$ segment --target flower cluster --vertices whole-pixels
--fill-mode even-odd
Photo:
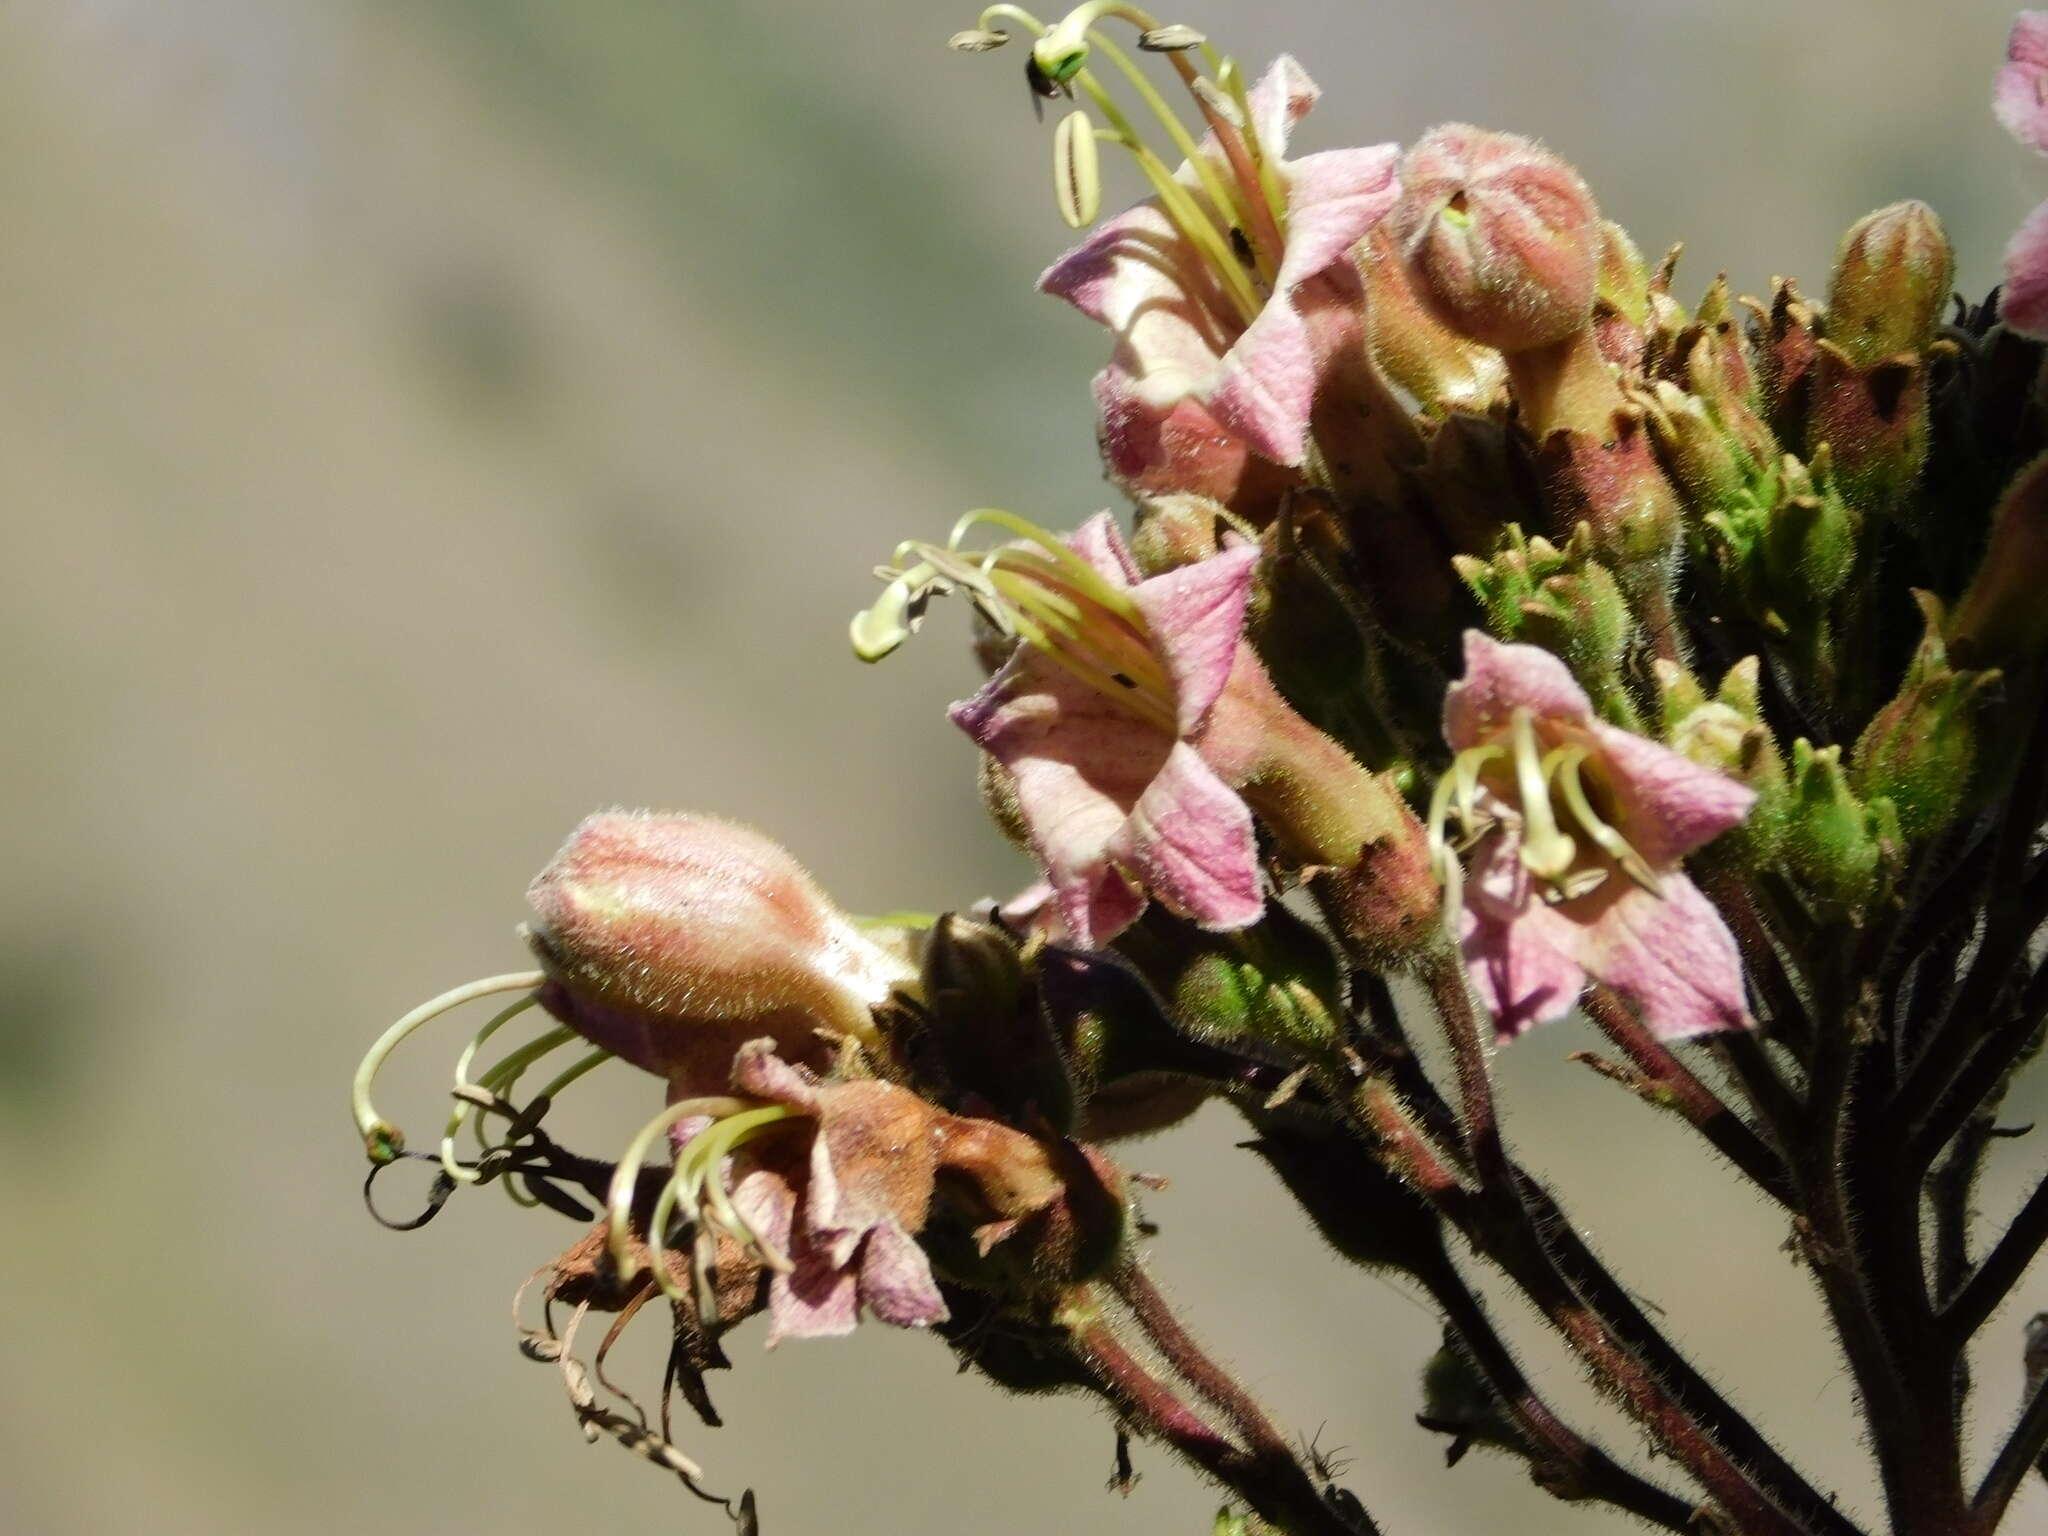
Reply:
[[[2008,985],[2048,918],[2040,823],[2048,508],[2047,427],[2032,389],[2048,327],[2048,206],[2014,237],[2003,298],[1952,310],[1955,257],[1931,208],[1895,203],[1848,232],[1824,303],[1789,283],[1742,301],[1718,278],[1691,309],[1559,154],[1520,136],[1452,123],[1400,146],[1294,151],[1317,86],[1284,54],[1257,81],[1195,30],[1099,0],[1049,24],[996,4],[954,46],[987,54],[1020,33],[1032,92],[1068,104],[1054,131],[1054,204],[1082,238],[1039,281],[1111,335],[1094,387],[1101,459],[1131,508],[1075,517],[1067,532],[994,508],[896,548],[849,632],[857,655],[878,662],[921,628],[936,597],[967,600],[983,682],[949,709],[994,825],[1029,853],[1039,878],[1009,899],[936,915],[853,918],[766,836],[711,816],[616,812],[590,817],[531,886],[533,968],[456,988],[393,1025],[357,1073],[355,1115],[373,1164],[415,1155],[371,1101],[375,1075],[397,1042],[463,1004],[509,998],[457,1058],[435,1195],[480,1182],[599,1221],[548,1273],[548,1297],[624,1315],[658,1295],[672,1308],[682,1388],[703,1414],[722,1335],[759,1311],[769,1341],[849,1332],[861,1317],[935,1332],[1001,1386],[1093,1392],[1244,1502],[1218,1529],[1361,1532],[1372,1522],[1191,1339],[1146,1275],[1133,1184],[1102,1147],[1218,1100],[1248,1119],[1257,1150],[1340,1253],[1410,1274],[1445,1313],[1453,1342],[1430,1368],[1425,1426],[1528,1459],[1540,1485],[1679,1528],[1850,1536],[1854,1529],[1660,1337],[1503,1146],[1492,1104],[1490,1051],[1581,1010],[1627,1057],[1586,1059],[1687,1122],[1794,1219],[1873,1413],[1903,1414],[1899,1393],[1955,1398],[1959,1341],[1923,1324],[1972,1295],[1948,1246],[1943,1291],[1893,1298],[1882,1287],[1919,1267],[1923,1218],[1952,1242],[1975,1164],[1931,1184],[1933,1156],[1988,1115],[2048,1006]],[[1612,1461],[1535,1397],[1445,1254],[1450,1228],[1533,1299],[1692,1485],[1681,1498]],[[1900,1530],[1993,1529],[2009,1486],[1962,1501],[1959,1435],[1923,1415],[1872,1429]],[[664,1106],[605,1161],[567,1153],[546,1129],[554,1100],[608,1061],[657,1078]],[[2048,13],[2025,12],[1994,94],[1999,122],[2048,152]],[[695,1463],[576,1374],[573,1329],[528,1335],[529,1351],[562,1363],[579,1416],[701,1484]],[[1102,219],[1102,144],[1128,153],[1148,195]],[[477,1072],[495,1035],[534,1007],[552,1023]],[[1705,1035],[1730,1073],[1731,1104],[1678,1051]],[[1446,1089],[1410,1043],[1420,1013],[1456,1071]],[[529,1097],[521,1079],[572,1043],[586,1051]],[[1909,1144],[1855,1170],[1892,1124]]]

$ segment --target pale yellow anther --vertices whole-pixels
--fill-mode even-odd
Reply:
[[[1086,108],[1076,108],[1061,119],[1054,136],[1054,162],[1056,198],[1061,216],[1070,228],[1078,230],[1093,224],[1100,210],[1101,182],[1096,130]]]

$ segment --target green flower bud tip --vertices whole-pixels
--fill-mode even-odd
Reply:
[[[1885,869],[1898,852],[1901,836],[1896,811],[1888,797],[1861,800],[1851,789],[1839,744],[1818,749],[1802,737],[1793,743],[1791,797],[1784,835],[1783,858],[1791,871],[1822,909],[1854,919],[1869,907]]]
[[[1874,212],[1855,224],[1844,238],[1829,292],[1826,335],[1860,369],[1903,354],[1919,354],[1934,340],[1954,287],[1955,255],[1938,216],[1922,202],[1904,201]]]
[[[1995,670],[1956,670],[1950,666],[1941,636],[1943,606],[1931,593],[1915,592],[1926,625],[1925,636],[1895,697],[1878,712],[1857,742],[1853,756],[1855,788],[1864,799],[1883,795],[1895,805],[1902,835],[1916,840],[1942,830],[1963,806],[1977,758],[1977,719],[2001,675]]]

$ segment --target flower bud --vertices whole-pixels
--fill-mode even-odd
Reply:
[[[1457,556],[1454,565],[1487,614],[1489,628],[1500,640],[1537,644],[1563,658],[1587,688],[1601,712],[1614,723],[1636,729],[1635,711],[1621,673],[1636,627],[1627,602],[1611,570],[1594,558],[1590,528],[1582,524],[1562,550],[1544,537],[1525,538],[1519,526],[1511,526],[1492,561]]]
[[[1640,371],[1643,365],[1651,316],[1651,300],[1648,270],[1639,249],[1620,224],[1602,220],[1594,324],[1601,355],[1625,374]]]
[[[1939,218],[1926,204],[1905,200],[1865,216],[1845,236],[1829,292],[1826,337],[1862,369],[1899,355],[1921,353],[1934,340],[1954,285],[1954,254]]]
[[[1930,447],[1927,363],[1923,357],[1900,355],[1862,369],[1830,339],[1819,342],[1807,434],[1809,458],[1823,447],[1831,449],[1842,494],[1858,510],[1875,516],[1896,512],[1912,500]]]
[[[1152,912],[1119,939],[1119,949],[1167,1003],[1178,1030],[1197,1041],[1229,1045],[1249,1041],[1263,1042],[1305,1059],[1333,1051],[1340,1042],[1344,992],[1331,946],[1316,930],[1279,903],[1270,903],[1258,925],[1228,934],[1209,933],[1166,913]]]
[[[1787,810],[1786,767],[1761,710],[1759,657],[1749,656],[1732,665],[1712,698],[1682,666],[1661,659],[1654,664],[1666,745],[1689,760],[1713,768],[1749,786],[1758,796],[1744,822],[1723,834],[1709,855],[1754,868],[1777,859]]]
[[[1560,536],[1584,523],[1591,526],[1593,547],[1621,579],[1644,625],[1654,627],[1669,620],[1661,590],[1682,524],[1682,509],[1675,489],[1658,463],[1642,407],[1630,406],[1616,410],[1601,431],[1559,430],[1542,442],[1536,459],[1551,527]]]
[[[1194,564],[1215,554],[1223,547],[1223,535],[1235,525],[1231,512],[1222,503],[1200,494],[1178,493],[1147,498],[1139,502],[1130,544],[1131,553],[1141,572],[1148,577]]]
[[[1998,666],[2010,669],[2034,662],[2048,646],[2048,602],[2043,601],[2044,587],[2048,587],[2048,454],[2026,465],[2005,492],[1993,516],[1989,542],[1979,568],[1945,625],[1945,634],[1955,657],[1970,667]]]
[[[1402,197],[1388,218],[1417,292],[1446,326],[1469,339],[1510,352],[1556,344],[1587,326],[1596,297],[1603,238],[1597,206],[1582,180],[1568,163],[1524,137],[1453,124],[1433,130],[1410,149],[1402,165]]]
[[[1757,360],[1758,382],[1764,414],[1779,441],[1796,444],[1804,441],[1814,370],[1818,360],[1820,321],[1815,308],[1788,279],[1776,281],[1774,299],[1768,311],[1760,311]]]
[[[1376,226],[1358,252],[1358,266],[1367,286],[1367,314],[1371,355],[1386,376],[1428,408],[1484,411],[1503,394],[1506,369],[1497,351],[1469,340],[1442,324],[1417,294],[1385,222]]]
[[[709,815],[614,811],[586,818],[527,892],[538,918],[526,935],[548,978],[541,1002],[563,1022],[633,1064],[666,1076],[706,1064],[721,1087],[737,1040],[772,1035],[796,1058],[815,1055],[818,1027],[869,1041],[876,1035],[870,1010],[916,978],[909,964],[854,927],[785,850],[755,830]]]
[[[1951,668],[1941,636],[1942,605],[1931,593],[1917,592],[1927,629],[1897,694],[1873,718],[1854,747],[1853,784],[1861,797],[1885,796],[1896,808],[1901,834],[1908,839],[1921,839],[1943,829],[1963,806],[1978,756],[1977,722],[1989,689],[2001,676],[1995,671]]]
[[[1839,744],[1817,749],[1803,737],[1793,743],[1791,779],[1782,853],[1787,867],[1819,910],[1855,921],[1868,910],[1899,851],[1901,839],[1896,812],[1888,799],[1877,797],[1866,801],[1853,792],[1842,764]]]
[[[1339,582],[1333,560],[1349,552],[1333,546],[1334,520],[1296,502],[1261,536],[1262,558],[1249,614],[1247,636],[1261,657],[1275,686],[1301,716],[1365,761],[1384,761],[1393,754],[1389,737],[1360,681],[1378,664],[1356,595]]]
[[[1013,1120],[1035,1117],[1065,1135],[1079,1118],[1077,1096],[1060,1040],[1035,997],[1020,943],[1001,927],[946,913],[933,925],[925,945],[921,1028],[909,1031],[907,1055],[916,1074],[943,1087],[942,1100],[952,1108],[975,1102]]]

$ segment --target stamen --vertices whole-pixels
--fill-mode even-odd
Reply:
[[[467,1095],[492,1096],[492,1091],[485,1083],[474,1083],[469,1080],[470,1068],[479,1050],[501,1027],[537,1003],[537,996],[527,996],[515,1002],[491,1018],[463,1049],[455,1064],[451,1094],[456,1101],[445,1128],[441,1144],[441,1159],[444,1172],[451,1178],[466,1183],[478,1183],[478,1172],[458,1164],[454,1153],[454,1141],[471,1108]],[[479,1123],[479,1141],[483,1137]]]
[[[1093,224],[1100,210],[1101,186],[1096,130],[1085,108],[1076,108],[1062,119],[1055,132],[1053,153],[1056,193],[1060,214],[1069,227],[1078,230]]]
[[[1573,748],[1559,763],[1556,774],[1568,808],[1592,840],[1610,855],[1628,876],[1651,895],[1661,898],[1663,894],[1661,883],[1637,850],[1614,828],[1595,813],[1585,791],[1579,768],[1588,756],[1585,748]]]
[[[655,1140],[684,1119],[707,1115],[715,1119],[744,1112],[753,1107],[747,1101],[728,1096],[708,1096],[677,1101],[644,1125],[632,1138],[614,1171],[607,1198],[607,1246],[619,1275],[630,1274],[631,1216],[639,1173]]]
[[[395,1160],[404,1148],[403,1133],[376,1112],[370,1094],[377,1073],[396,1046],[417,1029],[448,1012],[480,998],[512,991],[528,991],[541,985],[547,978],[538,970],[489,977],[453,988],[407,1013],[387,1029],[370,1048],[359,1064],[352,1083],[351,1107],[370,1162],[381,1164]]]
[[[1184,51],[1205,44],[1208,40],[1204,34],[1185,24],[1169,24],[1141,33],[1138,46],[1147,52],[1168,53]]]
[[[1154,646],[1148,623],[1126,590],[1112,583],[1055,535],[1001,508],[978,508],[960,517],[943,549],[911,540],[897,547],[896,566],[878,569],[889,585],[878,604],[856,616],[850,629],[857,653],[870,661],[889,652],[921,623],[924,605],[933,595],[962,590],[1000,635],[1022,639],[1117,706],[1163,732],[1177,730],[1174,685]],[[980,523],[997,527],[1021,541],[980,554],[961,548],[968,533]]]
[[[1520,858],[1526,868],[1540,879],[1557,883],[1570,870],[1576,851],[1575,842],[1558,828],[1550,801],[1544,770],[1534,732],[1532,715],[1526,707],[1514,711],[1512,728],[1513,756],[1524,828]]]
[[[725,1158],[775,1125],[796,1116],[799,1112],[785,1105],[767,1105],[722,1118],[692,1138],[677,1156],[672,1176],[659,1195],[650,1217],[648,1231],[651,1267],[657,1285],[672,1299],[683,1300],[683,1290],[669,1277],[665,1260],[667,1226],[678,1204],[687,1202],[700,1224],[707,1215],[743,1246],[752,1247],[769,1267],[786,1273],[794,1267],[791,1260],[744,1220],[732,1203],[724,1184],[722,1165]]]

